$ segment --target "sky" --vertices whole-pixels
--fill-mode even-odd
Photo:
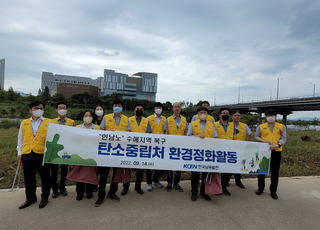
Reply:
[[[93,0],[89,1],[77,0],[62,1],[28,0],[0,0],[0,59],[5,58],[5,90],[12,86],[14,90],[36,95],[41,85],[41,75],[43,71],[59,74],[96,78],[103,76],[104,68],[131,75],[138,72],[158,73],[157,101],[188,101],[195,104],[201,99],[217,105],[258,100],[277,99],[277,88],[281,98],[313,96],[315,86],[315,95],[320,96],[320,0],[235,0],[159,1],[151,0],[123,1]],[[320,116],[320,112],[314,112],[311,117]],[[295,113],[288,118],[293,118],[301,113]]]

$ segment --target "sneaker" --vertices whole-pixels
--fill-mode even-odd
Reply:
[[[112,195],[107,195],[107,199],[108,198],[114,201],[119,202],[120,200],[120,198],[114,194]]]
[[[171,192],[172,188],[172,185],[167,185],[166,190],[167,192]]]
[[[153,185],[155,185],[159,188],[162,188],[163,187],[162,182],[161,184],[158,180],[158,182],[153,182]]]
[[[147,188],[146,186],[147,191],[152,191],[152,184],[147,184]]]
[[[96,202],[95,202],[94,206],[96,207],[100,207],[102,204],[104,200],[105,199],[101,197],[100,196]]]
[[[173,186],[180,192],[183,192],[183,188],[178,184]]]

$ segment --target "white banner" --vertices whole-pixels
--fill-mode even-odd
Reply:
[[[85,129],[53,124],[49,123],[46,140],[46,150],[44,158],[44,163],[53,163],[58,164],[104,166],[128,168],[170,170],[185,171],[216,172],[250,174],[268,174],[271,151],[268,144],[264,143],[240,141],[226,140],[211,138],[206,138],[202,139],[198,137],[155,134],[114,131],[109,131]]]

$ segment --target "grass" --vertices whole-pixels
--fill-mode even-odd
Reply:
[[[280,172],[280,177],[303,176],[311,176],[320,175],[320,143],[315,141],[320,140],[320,131],[289,131],[287,134],[287,142],[282,153],[282,158]],[[16,149],[17,143],[17,137],[19,128],[13,127],[8,129],[0,128],[0,189],[11,188],[17,167],[17,153]],[[191,172],[182,172],[181,180],[189,180],[191,177]],[[301,136],[306,135],[311,136],[311,141],[301,141]],[[254,175],[243,175],[242,178],[257,177]],[[24,187],[23,174],[20,187]],[[67,185],[76,184],[73,182],[67,181]],[[135,181],[135,173],[133,173],[132,181]],[[109,175],[109,182],[111,178],[112,170]],[[68,170],[72,170],[70,166]]]

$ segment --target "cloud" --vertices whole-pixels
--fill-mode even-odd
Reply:
[[[120,55],[120,52],[116,51],[112,52],[108,52],[110,53],[100,50],[98,51],[97,52],[97,53],[108,57],[111,56],[116,56]]]

